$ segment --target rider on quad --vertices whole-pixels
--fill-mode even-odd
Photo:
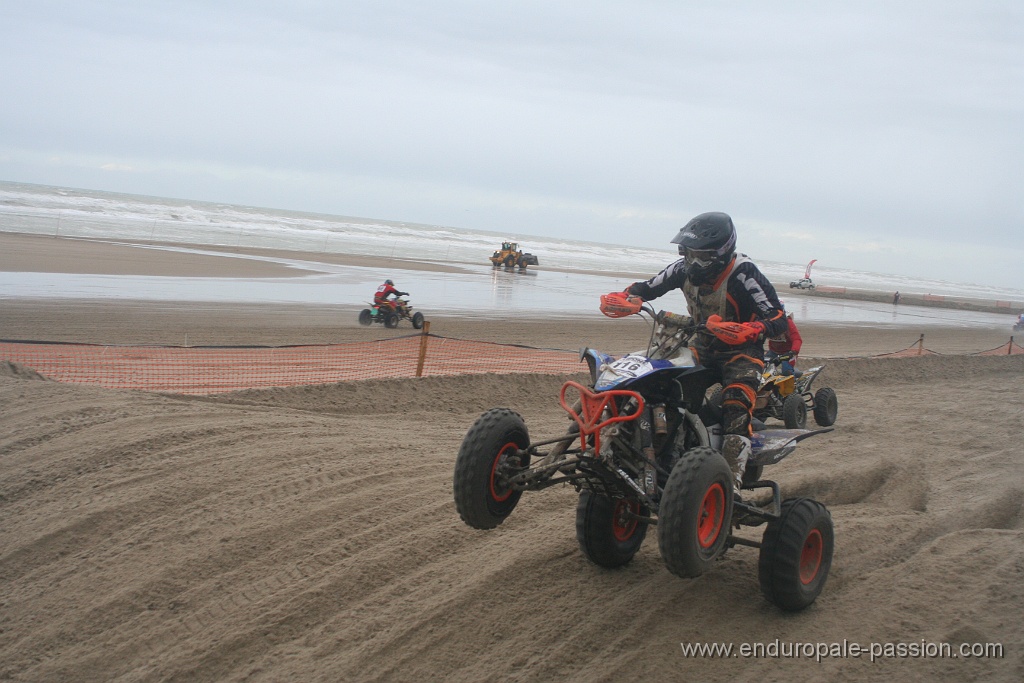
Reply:
[[[799,378],[802,373],[796,369],[797,358],[802,346],[802,338],[793,319],[793,314],[789,313],[786,317],[787,323],[787,329],[780,336],[768,338],[768,353],[775,354],[781,361],[780,368],[783,375],[792,375]]]
[[[785,314],[774,288],[748,256],[735,252],[736,232],[730,215],[719,212],[708,212],[691,219],[670,242],[678,244],[678,252],[683,257],[646,282],[636,282],[627,287],[626,293],[647,300],[655,299],[675,289],[681,289],[686,299],[689,314],[697,324],[705,324],[707,329],[695,336],[692,349],[695,361],[720,373],[722,386],[723,440],[722,453],[732,470],[736,492],[741,488],[743,474],[751,451],[752,413],[764,366],[764,339],[778,336],[787,330]]]
[[[406,296],[410,293],[398,290],[391,279],[387,279],[383,284],[378,287],[374,295],[374,304],[380,308],[391,310],[395,309],[394,301],[387,298],[393,294],[396,299],[401,296]]]

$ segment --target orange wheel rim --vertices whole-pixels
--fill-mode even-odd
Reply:
[[[513,492],[511,487],[499,491],[496,485],[496,476],[499,468],[506,460],[510,448],[513,452],[519,449],[515,443],[510,442],[503,447],[494,459],[492,466],[489,484],[490,493],[493,499],[498,502],[503,502],[509,499]]]
[[[801,552],[799,568],[799,574],[801,582],[805,585],[810,583],[817,577],[820,567],[823,554],[823,539],[821,533],[818,529],[812,529],[804,541]]]
[[[700,506],[697,528],[699,546],[706,549],[714,545],[720,534],[723,525],[725,514],[725,492],[721,484],[716,482],[706,491]]]
[[[612,530],[614,538],[620,542],[628,540],[632,537],[639,523],[635,516],[639,511],[639,504],[637,503],[624,500],[619,500],[616,504],[613,514]]]

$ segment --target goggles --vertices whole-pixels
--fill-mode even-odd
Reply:
[[[696,266],[700,268],[707,268],[713,264],[719,256],[718,251],[714,249],[702,250],[687,248],[680,246],[679,249],[680,254],[684,256],[685,264],[692,266]]]

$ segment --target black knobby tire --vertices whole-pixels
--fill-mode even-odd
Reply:
[[[838,401],[836,393],[831,387],[823,387],[818,389],[814,396],[814,403],[813,414],[816,423],[821,426],[831,426],[836,422],[838,411]]]
[[[511,470],[526,468],[530,456],[520,452],[529,446],[528,430],[523,419],[518,413],[506,408],[494,408],[481,415],[468,431],[462,442],[455,464],[453,487],[456,509],[465,524],[478,529],[491,529],[502,523],[517,505],[522,492],[502,484],[502,473]]]
[[[505,260],[504,264],[506,268],[513,268],[516,261],[514,255],[508,255]]]
[[[585,556],[597,565],[608,568],[618,568],[630,562],[639,549],[646,535],[648,525],[637,520],[636,516],[648,516],[648,509],[636,502],[623,499],[611,499],[605,494],[584,490],[580,493],[576,513],[576,535],[581,549]]]
[[[761,591],[770,602],[787,611],[799,611],[813,603],[824,587],[831,565],[834,547],[834,531],[830,513],[824,505],[812,499],[799,498],[783,501],[779,519],[769,521],[764,533],[758,566]]]
[[[384,322],[385,327],[393,329],[397,327],[400,321],[400,316],[396,313],[387,313]]]
[[[417,312],[413,314],[411,320],[412,324],[415,329],[422,329],[424,322],[424,317],[421,312]]]
[[[369,309],[364,309],[359,312],[358,320],[360,325],[367,326],[371,325],[373,320],[372,313]]]
[[[730,529],[733,499],[732,473],[723,456],[713,448],[699,447],[685,452],[675,465],[664,489],[659,510],[658,533],[659,547],[666,566],[672,573],[684,578],[700,576],[724,550]]]
[[[783,403],[783,420],[787,428],[792,429],[802,429],[806,426],[807,412],[807,408],[802,395],[798,392],[794,392],[787,396]]]

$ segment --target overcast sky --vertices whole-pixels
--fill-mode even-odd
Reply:
[[[663,248],[689,218],[704,211],[728,211],[737,223],[740,249],[758,258],[887,272],[1024,289],[1024,3],[1019,0],[913,0],[865,2],[694,1],[304,0],[0,0],[0,179],[500,231],[515,237],[538,234]]]

